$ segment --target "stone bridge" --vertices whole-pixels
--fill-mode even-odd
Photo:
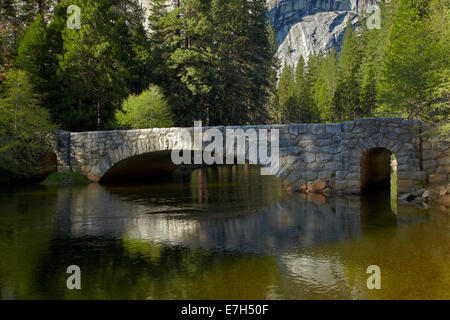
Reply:
[[[292,191],[335,193],[359,193],[388,184],[392,164],[397,171],[398,193],[410,192],[426,183],[435,184],[447,184],[449,180],[450,166],[450,151],[449,144],[434,137],[421,136],[421,122],[414,120],[406,120],[399,118],[366,118],[354,121],[335,124],[303,124],[226,127],[213,127],[223,132],[227,129],[257,129],[279,129],[280,166],[276,174],[286,188]],[[130,179],[145,178],[149,179],[169,174],[177,167],[172,162],[170,156],[172,150],[181,150],[192,149],[190,144],[180,143],[178,135],[181,129],[186,129],[192,132],[193,128],[154,128],[134,130],[86,132],[76,133],[58,130],[57,144],[55,148],[58,160],[58,172],[79,171],[95,182],[106,182],[126,178]],[[203,130],[212,128],[203,126]],[[248,158],[248,146],[245,157]]]

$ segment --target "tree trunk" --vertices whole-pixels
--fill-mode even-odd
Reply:
[[[17,119],[18,109],[18,105],[16,104],[15,112],[14,117],[14,133],[16,137],[17,135]]]
[[[97,129],[99,132],[101,125],[101,109],[100,102],[97,102]]]

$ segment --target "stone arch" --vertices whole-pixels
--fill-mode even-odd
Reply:
[[[103,172],[99,180],[100,183],[130,180],[135,181],[143,180],[150,181],[168,176],[178,167],[171,160],[171,150],[158,151],[148,152],[127,157],[119,161]]]
[[[361,161],[367,151],[374,149],[384,149],[389,151],[389,154],[394,154],[398,163],[404,165],[401,167],[405,170],[410,171],[411,164],[416,160],[411,159],[411,154],[403,148],[401,143],[396,139],[392,139],[387,135],[377,130],[376,132],[367,132],[352,136],[352,139],[345,146],[342,155],[342,173],[337,177],[345,187],[341,188],[345,193],[360,194],[365,192],[363,182],[364,171]]]
[[[361,167],[361,159],[366,151],[377,148],[386,149],[395,155],[397,170],[397,189],[398,193],[403,193],[408,192],[414,188],[419,183],[423,176],[423,173],[420,169],[420,161],[418,144],[414,142],[415,136],[406,137],[402,134],[393,135],[390,132],[386,133],[389,127],[383,129],[377,134],[364,138],[360,137],[355,145],[347,151],[347,158],[351,160],[347,164],[347,168],[355,170],[359,174],[354,176],[354,183],[351,189],[356,193],[360,193],[361,187],[362,172]]]

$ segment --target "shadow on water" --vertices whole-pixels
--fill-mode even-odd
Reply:
[[[368,230],[379,227],[397,227],[397,217],[392,208],[390,191],[362,195],[360,199],[361,205],[361,210],[360,214],[361,218],[361,224],[364,230]]]

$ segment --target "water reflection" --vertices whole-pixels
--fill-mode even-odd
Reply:
[[[176,245],[209,249],[222,249],[241,252],[269,254],[300,245],[307,246],[360,236],[363,230],[360,212],[360,203],[358,199],[336,198],[323,203],[319,203],[294,195],[285,195],[274,204],[264,209],[248,211],[235,201],[220,202],[220,209],[217,205],[203,206],[203,198],[199,197],[192,203],[180,203],[166,194],[166,200],[161,202],[159,197],[150,196],[151,191],[146,188],[138,188],[126,196],[117,194],[117,189],[92,185],[83,190],[68,189],[58,194],[58,203],[63,206],[57,210],[66,212],[59,222],[60,232],[73,238],[98,237],[109,237],[142,240],[170,245]],[[67,202],[73,203],[71,207],[67,208]],[[367,222],[372,221],[369,214]]]
[[[217,249],[250,253],[272,254],[292,247],[309,246],[362,236],[363,232],[378,228],[396,227],[398,218],[390,208],[389,198],[380,197],[374,198],[343,197],[326,199],[308,198],[301,195],[282,195],[278,200],[272,199],[261,200],[260,207],[248,205],[243,199],[251,201],[251,189],[245,195],[233,186],[216,191],[213,185],[208,187],[216,192],[206,203],[208,180],[204,171],[198,170],[203,174],[194,173],[196,177],[194,192],[189,196],[187,188],[160,188],[156,189],[152,186],[107,186],[91,185],[82,190],[67,189],[58,193],[58,202],[62,207],[57,210],[66,214],[61,217],[59,225],[62,234],[75,238],[95,236],[133,239],[161,243],[165,245],[176,245],[209,249]],[[421,220],[426,219],[427,215],[419,214]],[[69,202],[72,206],[66,207]]]
[[[448,268],[449,219],[445,213],[399,206],[396,215],[392,212],[388,197],[367,198],[349,197],[326,198],[318,195],[306,196],[283,194],[279,181],[275,177],[260,176],[258,167],[240,166],[185,172],[173,180],[155,185],[97,185],[51,189],[35,188],[0,192],[0,289],[1,298],[113,298],[142,299],[146,298],[237,299],[293,298],[297,299],[360,298],[387,298],[444,297],[449,294],[445,286],[450,278]],[[369,264],[379,264],[383,271],[383,292],[369,292],[365,287],[366,276],[365,269]],[[65,289],[65,268],[73,263],[79,265],[83,272],[83,290],[76,292]],[[432,287],[424,287],[422,283],[429,283]],[[403,290],[412,287],[414,292]]]
[[[364,229],[368,230],[372,228],[381,227],[397,227],[397,216],[392,209],[391,200],[389,191],[385,193],[381,192],[373,195],[366,195],[362,196],[360,201],[361,205],[361,213],[362,225]]]

